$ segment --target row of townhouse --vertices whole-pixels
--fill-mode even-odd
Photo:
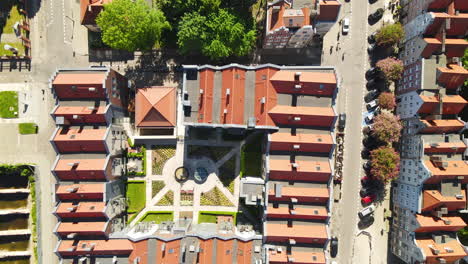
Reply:
[[[397,113],[403,121],[403,127],[400,150],[401,156],[400,175],[393,186],[393,221],[390,245],[392,252],[406,263],[457,263],[468,255],[464,246],[459,242],[456,232],[466,226],[465,219],[467,204],[468,162],[468,142],[465,131],[467,127],[459,115],[468,104],[463,90],[463,83],[468,77],[468,71],[461,65],[460,60],[468,44],[463,38],[466,34],[468,22],[468,6],[466,1],[448,0],[417,0],[407,4],[403,1],[407,13],[405,28],[406,33],[400,58],[404,63],[404,75],[397,88]]]
[[[124,116],[124,108],[127,96],[127,82],[125,78],[109,68],[101,67],[85,69],[61,69],[56,71],[50,80],[50,85],[57,102],[51,114],[57,126],[51,137],[50,142],[58,155],[51,170],[57,181],[55,193],[57,203],[54,214],[58,219],[55,232],[59,239],[56,252],[63,263],[75,263],[79,261],[72,253],[77,250],[94,251],[94,246],[84,247],[79,250],[76,246],[68,249],[69,254],[62,254],[59,249],[63,243],[71,243],[77,245],[82,241],[89,239],[96,240],[95,246],[109,238],[109,234],[123,229],[125,225],[122,215],[126,212],[126,202],[124,196],[124,185],[120,178],[124,173],[124,161],[121,154],[126,143],[126,136],[122,127],[115,121]]]
[[[331,184],[333,171],[330,159],[334,150],[335,144],[332,131],[337,117],[334,107],[334,101],[338,90],[334,67],[260,65],[250,66],[231,64],[219,67],[207,65],[185,67],[183,95],[185,124],[195,127],[224,128],[235,134],[250,130],[267,132],[268,137],[264,145],[264,177],[267,181],[264,190],[264,199],[257,199],[255,195],[246,195],[246,203],[253,202],[247,197],[254,198],[255,202],[264,201],[264,223],[263,227],[264,259],[266,263],[328,263],[326,248],[330,238],[329,231]],[[246,183],[250,177],[259,175],[245,175]]]

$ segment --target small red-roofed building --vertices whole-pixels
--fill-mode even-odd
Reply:
[[[272,119],[275,124],[280,125],[300,126],[321,127],[332,127],[335,122],[337,116],[333,108],[319,107],[296,106],[277,105],[271,109],[268,113]]]
[[[323,206],[296,205],[291,203],[289,204],[278,204],[268,205],[266,212],[267,218],[272,219],[292,219],[301,220],[299,219],[308,220],[322,220],[324,221],[329,218],[329,214],[327,208]]]
[[[110,222],[103,221],[99,222],[59,222],[56,227],[54,233],[63,239],[68,238],[75,238],[75,236],[84,237],[102,238],[106,238],[110,230],[111,226]]]
[[[58,256],[62,258],[84,256],[102,256],[125,255],[130,255],[133,250],[133,246],[131,242],[127,239],[111,239],[109,240],[81,240],[77,241],[73,240],[61,240],[56,248],[55,252]]]
[[[95,32],[99,32],[100,28],[96,25],[96,19],[99,14],[103,9],[105,4],[112,2],[112,0],[81,0],[80,3],[80,12],[81,10],[80,19],[81,25],[85,26],[86,27],[91,31]]]
[[[327,229],[325,223],[303,222],[299,222],[293,221],[289,225],[287,221],[268,221],[265,225],[265,231],[264,231],[267,243],[288,243],[293,244],[298,243],[313,244],[317,244],[324,245],[328,239]]]
[[[283,71],[277,71],[270,79],[271,83],[278,93],[310,95],[323,96],[332,96],[334,93],[337,86],[337,82],[336,77],[334,73],[326,72],[305,72]]]
[[[78,154],[58,155],[56,160],[52,168],[52,172],[58,179],[66,181],[88,180],[88,181],[111,180],[121,176],[123,172],[122,161],[119,157],[113,157],[103,154],[98,154],[94,155],[90,154],[86,155]]]
[[[329,153],[333,150],[334,144],[333,137],[329,134],[297,134],[285,133],[277,132],[270,135],[270,151],[281,151],[302,152],[325,153]]]
[[[69,202],[61,202],[56,208],[54,214],[63,219],[89,218],[107,218],[106,209],[106,202],[75,202],[77,203]]]
[[[328,182],[331,176],[331,166],[329,161],[308,161],[296,160],[294,163],[289,160],[281,159],[275,159],[273,155],[270,159],[269,174],[269,178],[272,180],[305,181],[310,182],[321,182],[325,183]]]
[[[328,202],[329,198],[329,189],[325,187],[302,187],[288,186],[284,186],[278,183],[273,184],[272,185],[270,181],[270,188],[268,191],[268,199],[272,202],[276,201],[281,202],[288,202],[295,201],[300,202],[319,203],[324,204]]]
[[[94,183],[92,184],[80,184],[62,185],[58,185],[56,189],[56,195],[59,199],[63,201],[78,200],[91,200],[102,201],[104,198],[104,193],[106,188],[104,183]]]

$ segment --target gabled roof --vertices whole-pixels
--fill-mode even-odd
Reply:
[[[464,248],[455,238],[445,243],[438,243],[432,239],[428,238],[426,239],[416,239],[416,244],[419,246],[426,257],[426,263],[430,264],[435,263],[440,263],[438,259],[442,258],[446,260],[447,263],[452,263],[468,255],[465,253]]]
[[[337,82],[336,77],[334,73],[326,72],[301,72],[299,78],[299,82],[306,83],[336,84]],[[295,76],[296,72],[294,71],[281,70],[275,73],[270,79],[272,81],[276,81],[295,82]]]
[[[136,106],[135,113],[136,125],[139,127],[174,127],[176,124],[176,87],[150,87],[146,88],[138,89],[136,97]]]
[[[432,216],[425,216],[417,214],[416,219],[420,227],[414,231],[417,232],[425,232],[448,231],[453,231],[455,232],[465,227],[466,224],[461,217],[457,216],[443,216],[443,218],[439,218]]]
[[[455,196],[444,196],[440,191],[436,190],[427,190],[423,192],[423,202],[422,211],[429,211],[441,206],[447,207],[448,211],[463,209],[466,207],[466,198],[465,191],[461,191],[457,194],[458,198]]]

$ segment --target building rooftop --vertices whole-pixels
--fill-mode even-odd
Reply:
[[[279,204],[275,205],[270,203],[267,208],[267,218],[275,218],[296,219],[327,219],[329,215],[328,214],[328,209],[324,206],[299,205],[298,205],[294,204]]]
[[[103,171],[106,167],[108,160],[105,155],[99,155],[99,158],[93,158],[87,159],[83,157],[81,158],[77,158],[67,157],[67,155],[61,155],[60,158],[53,169],[55,171]]]
[[[78,241],[72,240],[62,240],[60,241],[56,251],[61,257],[87,255],[93,256],[100,255],[128,255],[132,252],[133,248],[132,243],[127,239],[112,239],[108,240],[82,240]]]
[[[277,81],[276,85],[270,80],[277,72],[288,71],[293,74],[300,71],[308,83],[304,83],[304,90],[311,92],[318,91],[314,94],[319,95],[321,86],[327,92],[336,90],[336,80],[333,84],[334,72],[333,68],[305,66],[280,66],[268,64],[255,66],[248,66],[232,64],[219,67],[207,65],[203,66],[185,66],[186,76],[184,88],[184,98],[190,106],[185,108],[185,122],[192,124],[214,124],[246,127],[252,124],[256,126],[276,126],[269,113],[279,102],[277,88],[284,92],[301,94],[300,89],[296,92],[290,89],[297,84],[288,81],[284,83]],[[332,101],[328,97],[323,104],[327,107],[331,106]],[[315,78],[316,76],[320,76],[319,80],[327,82],[321,85]],[[292,99],[284,99],[288,102],[286,106],[291,105]],[[282,84],[278,87],[278,82]],[[298,102],[305,99],[301,98]],[[324,111],[328,113],[329,109]],[[288,98],[292,98],[289,94]]]
[[[62,217],[68,218],[69,217],[86,217],[94,213],[98,216],[103,216],[106,205],[104,202],[81,202],[77,203],[65,202],[61,202],[56,208],[55,213]]]
[[[63,185],[59,185],[56,189],[56,193],[60,198],[61,196],[66,197],[81,198],[87,199],[85,198],[91,195],[99,194],[101,198],[103,197],[105,190],[105,184],[103,183],[96,183],[94,184],[79,184]]]
[[[108,128],[104,126],[95,128],[90,126],[80,127],[63,127],[58,130],[53,140],[56,141],[103,141]]]
[[[312,248],[304,248],[294,247],[289,253],[286,248],[282,247],[277,247],[272,250],[268,250],[268,256],[270,263],[293,263],[316,264],[323,264],[327,263],[325,255],[322,249],[321,252],[316,249]]]
[[[90,85],[102,85],[105,80],[107,75],[106,72],[86,71],[67,71],[65,72],[59,72],[56,76],[52,83],[54,85],[83,85],[81,86]]]
[[[416,243],[422,251],[426,258],[426,263],[431,264],[440,263],[440,259],[444,259],[448,263],[452,263],[466,256],[467,255],[464,250],[463,246],[455,239],[450,238],[446,238],[446,240],[450,240],[443,243],[442,241],[438,242],[435,241],[431,238],[427,238],[423,239],[416,239]]]
[[[425,127],[420,131],[423,133],[440,133],[438,134],[447,133],[452,133],[457,132],[464,128],[464,122],[457,119],[438,119],[434,120],[421,120],[422,123]]]
[[[57,227],[56,232],[62,235],[68,235],[66,234],[76,233],[79,235],[83,234],[87,235],[91,235],[95,234],[97,235],[101,233],[104,234],[108,222],[60,222]]]
[[[60,103],[53,111],[53,115],[57,124],[62,125],[77,124],[81,124],[88,123],[86,124],[106,123],[106,114],[109,109],[105,103],[96,105],[96,102],[92,101],[78,101],[83,103],[81,104],[70,104],[70,102],[76,102],[74,101],[64,101],[64,103]],[[59,117],[63,117],[63,121],[59,121]]]
[[[275,156],[271,156],[270,163],[270,171],[280,171],[284,172],[303,173],[331,173],[331,169],[329,161],[308,161],[296,160],[294,163],[289,160],[279,159],[275,159]],[[314,175],[310,175],[312,179]]]
[[[428,160],[425,160],[424,163],[431,173],[432,177],[443,176],[468,176],[468,165],[466,161],[460,160],[454,160],[446,161],[442,160],[440,163]]]
[[[416,229],[415,232],[427,232],[448,231],[452,231],[456,232],[466,226],[466,224],[461,217],[457,216],[444,216],[440,218],[432,216],[425,216],[417,214],[416,219],[420,227]]]
[[[269,237],[284,237],[293,239],[295,238],[318,239],[327,239],[328,237],[326,227],[326,225],[322,223],[293,221],[292,225],[288,225],[287,221],[267,221],[266,224],[266,235]]]
[[[441,191],[437,190],[427,190],[423,191],[423,200],[422,211],[431,211],[437,208],[442,207],[446,207],[448,211],[452,211],[464,209],[467,207],[466,201],[466,195],[465,191],[458,188],[458,191],[453,193],[448,193],[444,195]],[[451,183],[443,183],[443,184],[448,185]]]
[[[137,90],[135,112],[135,122],[137,127],[174,127],[176,124],[176,87],[150,87],[148,88],[141,88]]]

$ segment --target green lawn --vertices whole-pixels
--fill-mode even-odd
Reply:
[[[165,186],[165,185],[164,181],[152,181],[152,197],[153,197],[162,190]]]
[[[24,19],[24,17],[20,14],[18,9],[17,6],[13,6],[11,10],[10,9],[9,17],[6,22],[5,26],[3,28],[3,33],[14,33],[13,27],[12,27],[15,23]],[[2,1],[3,3],[3,0]]]
[[[140,222],[149,222],[153,221],[159,224],[164,221],[173,221],[173,212],[169,211],[153,211],[146,213],[140,220]]]
[[[38,128],[37,124],[33,123],[20,123],[19,126],[19,133],[24,135],[25,134],[37,134],[38,130]]]
[[[174,204],[174,194],[172,190],[169,190],[159,201],[156,205],[159,206],[170,206]]]
[[[200,197],[200,203],[201,205],[210,206],[234,206],[231,202],[218,188],[219,187],[215,187],[209,191],[205,193],[202,193]]]
[[[136,213],[142,210],[145,206],[146,186],[145,181],[128,181],[127,184],[127,190],[126,195],[128,202],[128,208],[127,212],[130,213]]]
[[[198,223],[216,223],[217,218],[216,217],[221,215],[226,216],[233,216],[234,218],[234,225],[236,222],[236,218],[237,212],[230,212],[210,211],[200,211],[199,214]]]
[[[241,176],[256,176],[260,177],[262,173],[262,150],[263,134],[257,134],[255,138],[248,143],[244,145],[241,151]]]
[[[18,51],[18,55],[21,56],[25,55],[25,48],[20,41],[18,42],[1,42],[0,45],[0,56],[12,56],[14,55],[12,51],[4,49],[4,45],[7,44],[17,49]]]
[[[17,118],[18,116],[18,93],[14,91],[2,91],[4,92],[0,92],[0,117],[3,118]]]

